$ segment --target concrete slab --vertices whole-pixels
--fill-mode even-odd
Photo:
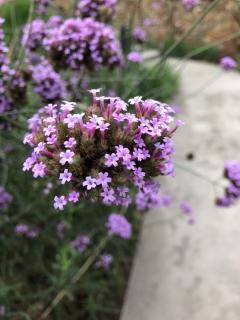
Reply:
[[[150,212],[145,218],[138,250],[136,256],[125,304],[122,314],[121,320],[240,320],[240,204],[228,209],[217,209],[214,205],[214,199],[217,192],[221,193],[221,189],[207,181],[219,179],[222,173],[224,161],[228,159],[240,159],[240,75],[236,73],[228,73],[220,71],[219,67],[203,63],[190,61],[185,64],[181,76],[182,80],[179,98],[184,112],[178,116],[187,124],[175,135],[176,151],[177,175],[175,179],[164,178],[163,187],[174,195],[174,205],[164,210],[157,209]],[[189,226],[180,212],[179,204],[182,200],[186,200],[192,205],[196,219],[196,225]],[[194,153],[195,157],[191,162],[185,159],[189,152]],[[211,80],[217,73],[220,77],[211,84]],[[204,91],[196,93],[197,89],[204,86]],[[208,177],[206,181],[201,175]]]

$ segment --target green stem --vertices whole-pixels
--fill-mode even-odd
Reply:
[[[108,235],[107,237],[103,238],[102,240],[96,248],[92,255],[88,258],[79,270],[72,278],[69,283],[73,285],[75,284],[82,278],[91,266],[102,251],[105,247],[109,239]],[[40,317],[40,319],[46,319],[53,310],[61,301],[65,296],[66,294],[67,293],[65,289],[62,289],[55,297],[50,304],[45,310]]]
[[[147,75],[140,80],[137,85],[136,85],[128,91],[128,92],[125,96],[126,99],[130,95],[133,90],[147,79],[149,75],[151,75],[153,71],[157,68],[158,69],[165,63],[168,57],[174,49],[184,41],[200,24],[202,21],[207,15],[217,4],[220,0],[215,0],[209,4],[203,11],[201,15],[196,19],[188,30],[175,42],[163,53],[159,62],[151,68],[151,69],[147,74]]]

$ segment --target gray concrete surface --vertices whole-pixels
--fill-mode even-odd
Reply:
[[[217,180],[221,175],[225,159],[240,159],[240,74],[221,72],[217,66],[196,62],[186,62],[182,71],[182,82],[178,99],[181,103],[183,111],[179,116],[186,123],[176,135],[175,140],[177,153],[176,160],[178,164],[176,179],[164,178],[163,183],[163,188],[172,192],[175,204],[166,209],[156,209],[149,213],[145,219],[126,298],[121,320],[240,320],[240,204],[228,209],[219,209],[214,206],[214,200],[216,193],[222,193],[220,189],[199,176],[204,175],[211,180]],[[188,225],[184,216],[180,212],[178,203],[186,199],[193,207],[196,223],[193,227]],[[186,160],[186,155],[190,152],[195,153],[195,159],[191,162]],[[198,89],[205,87],[204,91],[197,94]],[[211,83],[218,73],[218,80]]]

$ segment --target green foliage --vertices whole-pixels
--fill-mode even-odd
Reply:
[[[105,93],[113,91],[119,96],[127,99],[134,96],[142,96],[145,98],[153,98],[162,101],[169,101],[178,88],[178,76],[173,71],[169,65],[165,64],[160,70],[154,69],[150,72],[150,68],[144,65],[138,65],[130,62],[125,68],[111,71],[111,72],[104,70],[93,76],[90,81],[90,87],[93,88],[99,87],[103,88],[103,92]]]
[[[13,35],[20,32],[19,28],[27,21],[29,13],[30,1],[31,0],[10,0],[4,4],[0,5],[0,16],[5,19],[4,29],[5,31],[6,37],[6,41],[9,42]]]
[[[171,52],[171,56],[175,57],[179,57],[182,58],[196,50],[200,49],[200,48],[204,45],[200,43],[182,42]],[[198,60],[202,60],[212,62],[218,62],[220,57],[220,51],[216,48],[210,48],[202,52],[193,56],[192,55],[192,59]],[[172,38],[168,38],[164,40],[163,46],[164,50],[163,51],[168,49],[174,43],[175,43],[176,39]]]

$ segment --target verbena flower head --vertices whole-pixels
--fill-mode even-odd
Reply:
[[[157,175],[175,175],[172,158],[174,154],[173,143],[171,137],[179,125],[179,120],[174,126],[173,110],[166,104],[153,100],[144,100],[140,96],[129,100],[129,104],[117,97],[110,97],[98,96],[100,89],[91,90],[93,97],[93,103],[83,112],[79,106],[71,102],[64,102],[59,105],[48,104],[29,120],[29,131],[24,138],[24,143],[29,145],[32,149],[30,156],[26,159],[23,165],[23,171],[32,171],[34,178],[45,177],[59,186],[59,192],[54,199],[54,207],[59,210],[63,210],[67,203],[78,203],[82,198],[91,201],[100,201],[106,204],[122,205],[126,207],[131,203],[130,188],[134,188],[141,193],[142,198],[149,199],[147,204],[157,202],[156,196],[158,187],[152,180]]]
[[[39,230],[36,228],[30,227],[29,225],[25,224],[17,224],[15,227],[15,233],[18,235],[25,236],[25,237],[33,239],[38,237],[39,233]]]
[[[139,26],[137,27],[133,30],[133,37],[137,42],[141,43],[145,42],[146,38],[146,31],[142,28]]]
[[[74,250],[76,250],[76,251],[81,253],[85,251],[89,245],[90,243],[91,242],[89,237],[85,235],[77,235],[75,239],[71,242],[71,244]]]
[[[59,73],[56,72],[51,65],[47,60],[42,60],[40,64],[35,65],[30,68],[32,75],[32,79],[34,84],[34,88],[37,93],[42,97],[44,101],[49,102],[55,101],[58,100],[58,101],[64,98],[66,98],[67,92],[66,88],[66,84],[62,79]]]
[[[4,187],[0,186],[0,212],[6,209],[7,209],[8,206],[11,202],[13,198],[12,195],[11,195],[6,191]]]
[[[23,101],[25,100],[26,86],[24,79],[21,74],[21,70],[16,70],[11,67],[9,59],[7,58],[7,54],[9,50],[4,40],[4,36],[3,27],[4,19],[0,18],[0,114],[6,112],[12,111],[22,105]],[[0,128],[5,128],[7,124],[0,122]]]
[[[234,204],[240,196],[240,161],[233,160],[225,162],[225,166],[224,175],[226,179],[228,179],[230,183],[228,187],[225,188],[225,194],[222,196],[216,199],[216,202],[217,206],[224,207],[228,207]]]
[[[232,57],[228,56],[224,56],[226,57],[221,58],[220,63],[221,66],[224,70],[229,71],[235,70],[237,68],[237,64],[236,59],[235,61]]]
[[[109,254],[101,254],[99,258],[96,263],[96,267],[99,268],[108,269],[111,264],[113,261],[113,256]]]
[[[37,50],[38,48],[42,48],[42,44],[45,37],[48,31],[54,28],[57,28],[62,22],[62,18],[59,16],[51,16],[48,21],[44,21],[43,19],[38,18],[34,19],[31,23],[25,25],[23,29],[22,44],[24,47],[25,45],[28,50],[33,51]]]
[[[77,6],[76,12],[76,16],[83,18],[91,17],[95,20],[104,22],[108,22],[113,19],[115,13],[118,0],[80,0]]]
[[[143,63],[143,58],[139,52],[135,51],[131,52],[130,52],[127,57],[128,60],[132,62],[140,64]]]
[[[48,31],[43,43],[45,48],[55,63],[60,67],[69,67],[74,70],[78,70],[82,67],[85,67],[89,69],[94,69],[103,66],[113,67],[122,63],[122,59],[120,45],[115,36],[112,28],[100,22],[95,21],[91,18],[87,18],[82,20],[78,18],[74,19],[72,18],[66,20],[59,26]]]
[[[49,5],[51,2],[51,0],[35,0],[36,4],[38,5],[37,10],[40,15],[42,15],[46,13],[46,10]]]
[[[185,10],[188,11],[192,11],[198,4],[199,6],[200,0],[182,0],[182,4],[183,4]]]
[[[131,225],[124,216],[121,215],[116,213],[113,213],[109,215],[108,220],[106,226],[110,235],[116,235],[120,237],[125,239],[129,239],[131,237],[132,233],[132,227]]]
[[[44,20],[37,18],[30,23],[25,25],[23,29],[22,45],[25,46],[31,50],[35,50],[37,47],[41,46],[43,40],[45,35],[46,24]]]

